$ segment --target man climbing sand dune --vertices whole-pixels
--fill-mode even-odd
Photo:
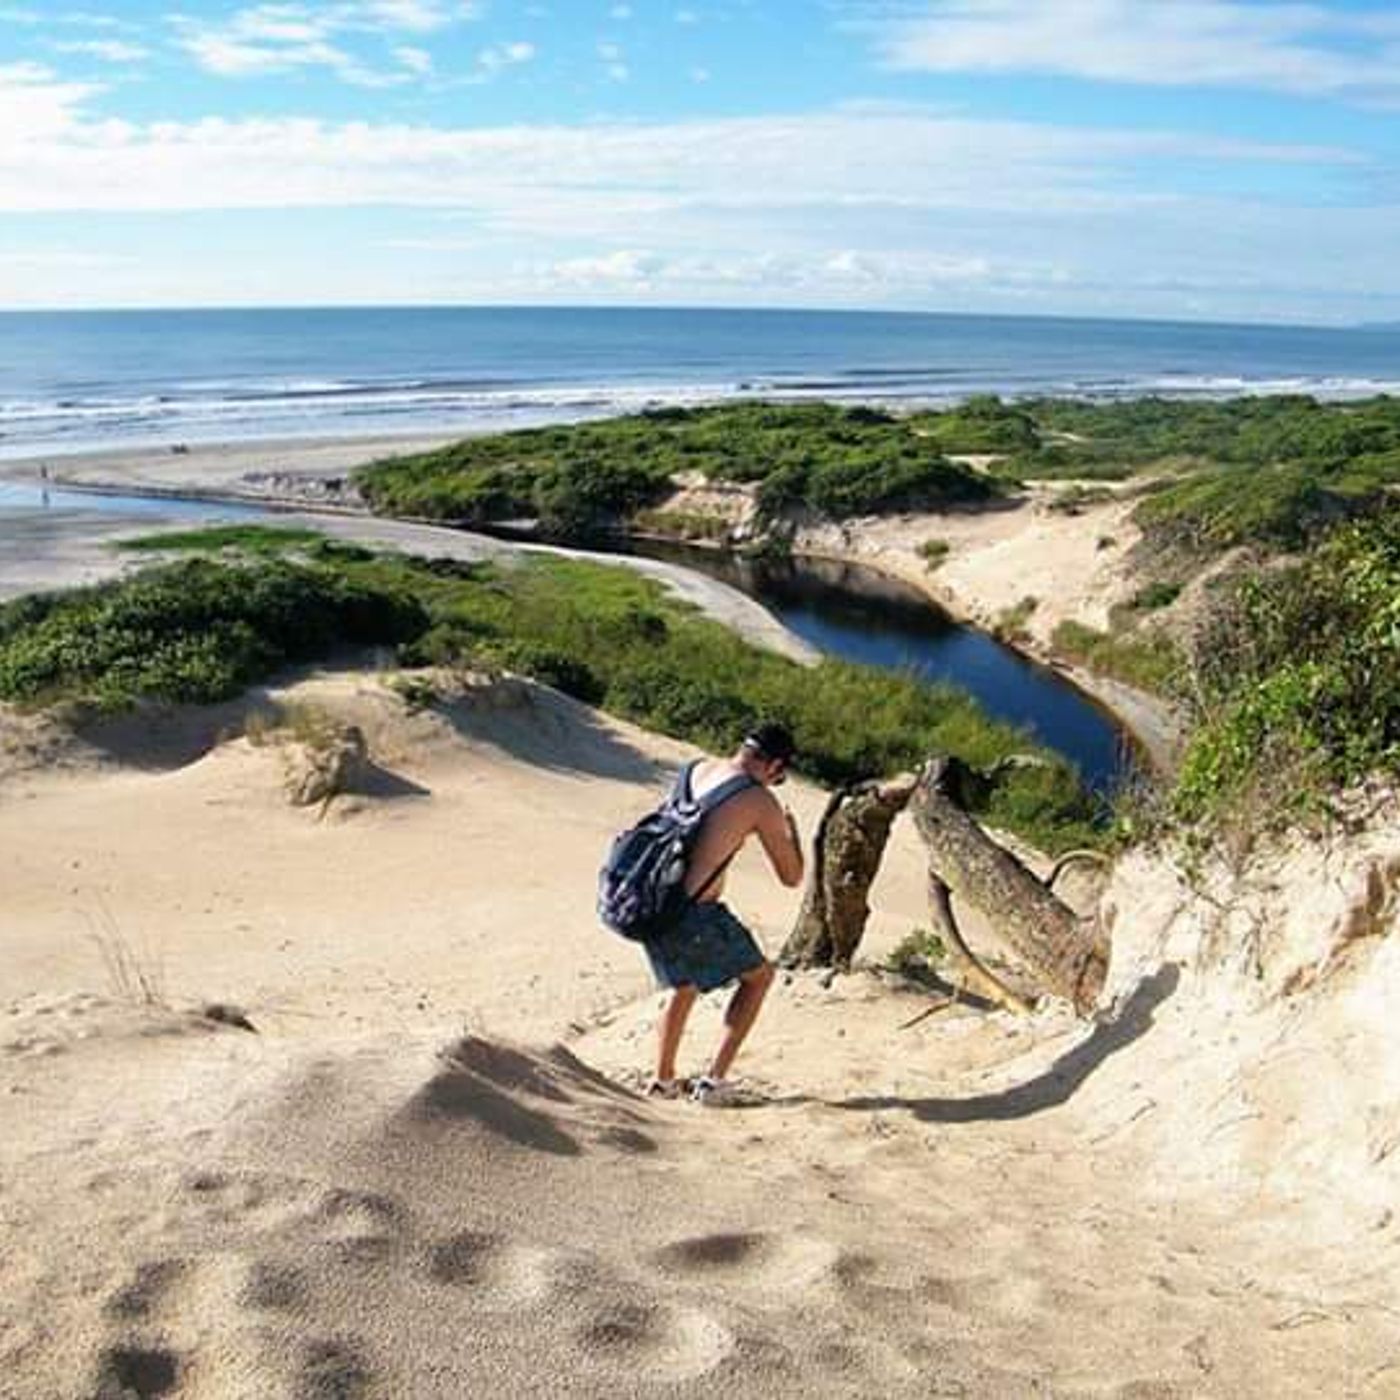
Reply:
[[[688,1090],[696,1101],[717,1106],[737,1096],[727,1076],[756,1019],[775,973],[751,933],[722,900],[726,868],[751,835],[757,835],[776,876],[784,886],[797,887],[803,879],[804,862],[795,820],[770,791],[784,781],[795,750],[792,735],[782,724],[768,723],[753,729],[729,758],[704,760],[688,765],[679,775],[672,800],[703,805],[706,809],[689,857],[684,884],[685,899],[678,912],[643,944],[658,983],[673,991],[660,1023],[656,1068],[649,1092],[660,1097],[679,1097]],[[725,1034],[707,1073],[688,1086],[677,1076],[676,1059],[686,1024],[697,996],[737,982],[725,1016]]]

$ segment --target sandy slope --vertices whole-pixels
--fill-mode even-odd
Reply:
[[[113,730],[54,766],[56,739],[7,718],[11,755],[0,781],[0,1395],[242,1397],[581,1395],[1380,1396],[1400,1392],[1400,1323],[1396,1303],[1394,1026],[1400,970],[1387,902],[1304,1001],[1249,1000],[1204,957],[1210,933],[1182,885],[1147,865],[1114,893],[1118,1015],[1091,1029],[1052,1009],[1026,1022],[955,1008],[902,1029],[926,999],[869,971],[828,986],[806,974],[778,987],[744,1066],[770,1097],[763,1107],[718,1113],[636,1097],[658,1005],[636,951],[595,929],[591,877],[606,837],[663,783],[683,750],[529,687],[485,688],[438,712],[409,717],[373,676],[309,681],[295,695],[360,722],[379,768],[369,796],[337,799],[321,818],[285,805],[278,747],[227,741],[172,769],[157,760],[200,753],[199,735]],[[869,952],[876,958],[922,917],[919,850],[901,827],[877,892]],[[745,857],[731,893],[773,949],[795,906]],[[92,935],[121,939],[158,983],[165,1006],[141,1007],[110,979]],[[190,1014],[207,1000],[238,1002],[256,1035]],[[700,1010],[688,1055],[694,1067],[717,1030],[718,1001]],[[798,788],[793,803],[809,829],[822,795]],[[1349,1083],[1323,1114],[1337,1068]]]

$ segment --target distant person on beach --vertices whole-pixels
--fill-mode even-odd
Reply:
[[[731,783],[735,790],[705,816],[691,853],[685,883],[688,902],[677,920],[644,945],[658,983],[673,990],[660,1024],[656,1072],[648,1093],[672,1099],[688,1094],[697,1101],[718,1105],[737,1096],[726,1077],[758,1014],[775,972],[749,931],[721,900],[727,866],[750,836],[756,833],[776,876],[787,888],[800,885],[804,871],[802,848],[794,818],[770,791],[784,781],[795,750],[791,733],[781,724],[765,723],[752,730],[730,758],[702,760],[682,775],[694,800]],[[725,1016],[726,1032],[707,1074],[688,1085],[676,1077],[676,1057],[691,1009],[699,994],[736,982]]]

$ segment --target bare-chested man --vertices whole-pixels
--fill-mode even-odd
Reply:
[[[691,899],[677,922],[644,945],[658,982],[673,992],[660,1024],[657,1066],[650,1092],[665,1097],[679,1097],[685,1090],[676,1073],[676,1056],[689,1014],[698,994],[738,982],[725,1015],[726,1032],[708,1073],[691,1086],[692,1098],[718,1104],[731,1094],[726,1076],[754,1022],[775,974],[750,932],[721,901],[727,864],[751,835],[756,834],[779,881],[791,888],[802,882],[804,865],[799,836],[791,813],[769,791],[783,782],[794,751],[793,737],[782,724],[762,724],[752,731],[729,759],[704,760],[689,772],[690,797],[697,799],[742,776],[750,781],[706,815],[690,857],[685,887]]]

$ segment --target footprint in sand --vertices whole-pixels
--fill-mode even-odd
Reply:
[[[408,1234],[407,1215],[403,1205],[393,1198],[372,1192],[338,1188],[326,1193],[312,1212],[311,1220],[322,1243],[332,1249],[340,1258],[353,1263],[378,1263],[396,1252]]]
[[[106,1348],[99,1356],[92,1400],[150,1400],[175,1393],[181,1378],[182,1360],[175,1352],[160,1347],[123,1342]]]
[[[161,1259],[144,1262],[138,1265],[133,1278],[109,1297],[104,1306],[104,1312],[111,1318],[123,1320],[147,1319],[160,1310],[172,1288],[187,1271],[187,1262],[180,1259]]]
[[[293,1393],[297,1400],[356,1400],[371,1393],[375,1387],[376,1377],[375,1371],[360,1343],[354,1339],[323,1338],[309,1341],[302,1346]]]
[[[629,1373],[655,1382],[676,1383],[692,1380],[714,1370],[735,1353],[735,1337],[720,1321],[698,1309],[645,1302],[621,1302],[599,1309],[574,1335],[585,1364],[594,1363],[615,1376],[621,1366]]]
[[[257,1311],[285,1312],[298,1310],[304,1305],[309,1295],[305,1276],[299,1268],[261,1259],[250,1262],[236,1299],[240,1306]]]
[[[426,1254],[426,1273],[437,1284],[470,1291],[476,1304],[487,1309],[570,1302],[603,1292],[613,1283],[603,1261],[591,1254],[541,1246],[493,1233],[467,1229],[431,1246]]]
[[[804,1290],[821,1281],[838,1280],[847,1256],[835,1245],[825,1240],[756,1232],[720,1232],[683,1238],[652,1253],[650,1262],[667,1274],[695,1279],[712,1278],[727,1285],[738,1282],[766,1289]]]

